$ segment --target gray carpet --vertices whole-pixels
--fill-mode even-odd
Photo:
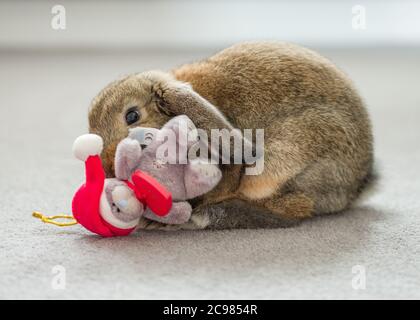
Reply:
[[[69,212],[72,195],[83,179],[83,165],[72,157],[71,146],[74,138],[87,130],[87,107],[94,94],[109,81],[123,74],[154,68],[166,68],[207,55],[203,52],[154,53],[117,53],[100,54],[91,52],[41,53],[0,52],[0,141],[2,149],[0,161],[0,298],[130,298],[149,299],[158,298],[201,299],[224,298],[249,298],[253,299],[304,298],[334,299],[339,298],[420,298],[420,147],[420,92],[419,88],[420,52],[416,50],[373,50],[327,50],[321,51],[342,67],[356,82],[367,102],[373,119],[376,141],[376,152],[382,179],[377,192],[344,214],[314,219],[292,229],[219,231],[143,232],[127,238],[104,239],[91,235],[79,226],[63,229],[43,224],[30,216],[34,208],[49,213]],[[366,272],[366,288],[357,290],[352,287],[352,267],[362,265]],[[56,289],[54,269],[57,265],[65,267],[66,289]]]

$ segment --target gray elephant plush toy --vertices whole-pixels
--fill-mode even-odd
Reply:
[[[144,171],[153,177],[171,193],[173,202],[170,212],[164,216],[156,215],[148,208],[143,212],[142,206],[136,200],[133,193],[122,186],[118,187],[119,182],[111,183],[112,187],[108,189],[109,199],[119,210],[115,213],[123,220],[126,213],[130,220],[141,215],[152,220],[168,224],[181,224],[187,222],[191,215],[192,207],[186,200],[205,194],[214,188],[220,180],[222,175],[218,166],[199,159],[190,159],[187,154],[200,143],[195,124],[186,116],[182,115],[173,118],[160,129],[138,127],[130,130],[129,136],[121,141],[117,146],[115,158],[115,175],[118,180],[129,180],[135,170]]]

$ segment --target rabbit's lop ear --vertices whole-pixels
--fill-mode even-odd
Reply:
[[[192,86],[188,83],[176,80],[172,75],[160,72],[154,71],[148,73],[148,77],[152,84],[152,91],[159,110],[163,113],[169,116],[182,115],[188,116],[194,123],[197,128],[206,130],[213,129],[233,129],[232,125],[217,107],[194,90]]]
[[[194,92],[190,84],[175,79],[173,75],[160,71],[148,71],[146,74],[147,79],[151,81],[153,98],[156,102],[157,107],[160,112],[171,117],[178,115],[183,114],[184,105],[186,101]]]
[[[202,125],[206,124],[210,121],[215,121],[214,125],[210,122],[211,128],[230,128],[231,126],[220,111],[211,103],[194,90],[190,84],[185,82],[179,81],[167,75],[163,77],[161,73],[155,72],[150,72],[148,75],[150,80],[153,82],[152,89],[157,106],[160,112],[172,117],[178,115],[187,115],[195,124],[198,128],[202,128]]]

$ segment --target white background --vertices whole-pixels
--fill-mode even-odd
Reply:
[[[255,0],[241,1],[232,0],[226,1],[183,0],[178,1],[57,1],[0,1],[0,48],[26,49],[31,48],[153,48],[207,48],[222,47],[237,41],[257,39],[276,39],[295,42],[311,46],[335,47],[362,46],[416,46],[420,44],[420,1],[355,1],[351,0],[331,1],[324,0],[318,1],[303,0],[299,1],[259,1]],[[67,30],[59,31],[51,29],[51,7],[56,4],[65,5],[67,16]],[[352,25],[352,8],[356,5],[363,5],[366,9],[366,30],[353,30]]]

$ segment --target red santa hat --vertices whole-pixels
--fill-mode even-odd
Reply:
[[[114,225],[116,221],[106,221],[101,213],[101,208],[100,204],[103,197],[105,181],[105,173],[103,169],[100,157],[103,147],[103,141],[100,136],[93,134],[86,134],[77,138],[73,145],[73,152],[76,158],[85,162],[85,167],[86,181],[78,190],[75,194],[72,203],[72,211],[76,220],[87,229],[104,237],[119,236],[129,235],[136,227],[121,228]]]

